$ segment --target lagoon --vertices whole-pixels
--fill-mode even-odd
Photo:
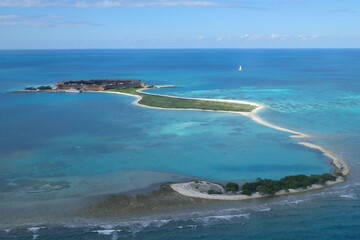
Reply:
[[[306,174],[331,172],[333,168],[319,152],[300,146],[285,133],[264,127],[239,114],[145,109],[129,104],[134,99],[126,96],[90,93],[73,95],[63,93],[9,94],[8,91],[36,84],[49,84],[59,80],[98,78],[138,78],[152,84],[174,84],[183,86],[178,89],[161,89],[154,92],[178,96],[245,100],[264,103],[267,107],[260,115],[269,122],[313,135],[312,142],[324,146],[347,160],[352,170],[345,184],[312,193],[246,203],[219,204],[212,207],[213,213],[198,207],[197,217],[183,211],[188,217],[166,225],[143,227],[138,237],[153,229],[161,230],[153,232],[154,236],[160,236],[162,231],[170,231],[170,236],[194,236],[206,232],[215,235],[223,230],[225,219],[231,219],[229,224],[245,235],[241,227],[244,222],[249,230],[264,226],[264,232],[271,232],[262,219],[272,219],[278,215],[278,224],[286,226],[289,219],[296,223],[302,220],[331,218],[340,216],[341,222],[353,227],[347,231],[349,237],[356,235],[357,215],[352,209],[358,209],[357,200],[359,196],[359,169],[357,159],[359,142],[359,81],[359,52],[355,50],[118,50],[114,51],[96,50],[50,51],[1,51],[0,75],[3,88],[0,97],[0,165],[2,210],[9,206],[23,206],[24,202],[46,201],[124,192],[139,189],[157,189],[161,183],[169,181],[177,182],[195,178],[201,178],[220,182],[235,181],[241,182],[253,180],[258,177],[278,179],[286,175],[302,173]],[[62,189],[33,194],[26,192],[33,187],[41,186],[41,182],[67,182]],[[336,235],[336,221],[330,221],[324,227]],[[304,224],[303,231],[313,233],[320,230],[312,225]],[[178,226],[197,225],[198,229],[189,228],[185,233],[178,232]],[[288,214],[290,210],[298,214],[298,221]],[[240,62],[243,67],[241,74],[236,70]],[[33,186],[23,183],[23,179],[30,180]],[[98,233],[91,233],[93,229],[87,235],[96,238]],[[47,229],[39,230],[38,234],[46,233]],[[179,219],[177,213],[169,219]],[[19,184],[10,188],[7,183]],[[220,221],[216,216],[227,216]],[[86,231],[79,227],[78,231]]]

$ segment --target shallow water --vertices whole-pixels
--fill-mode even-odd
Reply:
[[[252,180],[259,176],[277,179],[290,174],[332,172],[329,161],[319,153],[296,144],[287,134],[261,126],[238,114],[158,110],[142,108],[129,104],[134,99],[127,96],[88,93],[76,95],[60,93],[11,94],[6,91],[41,84],[51,84],[59,80],[102,78],[138,78],[150,84],[177,84],[183,88],[155,90],[157,92],[180,96],[248,100],[263,103],[268,107],[260,114],[269,122],[313,135],[311,141],[327,148],[348,162],[352,171],[345,184],[311,193],[238,203],[218,203],[211,205],[212,213],[200,206],[188,211],[198,211],[192,216],[182,209],[151,217],[153,223],[147,224],[149,220],[133,219],[141,223],[126,222],[117,226],[117,219],[105,222],[117,231],[100,231],[110,227],[99,227],[99,219],[89,226],[88,220],[71,220],[76,227],[70,229],[63,225],[52,226],[51,211],[43,224],[38,221],[33,227],[44,226],[36,231],[23,228],[0,233],[3,238],[20,237],[30,239],[37,235],[37,239],[58,238],[93,239],[140,238],[152,239],[215,238],[235,239],[240,235],[245,238],[288,239],[303,234],[304,238],[358,238],[360,226],[358,219],[359,180],[360,116],[360,50],[108,50],[73,50],[69,51],[0,51],[0,79],[2,86],[0,97],[0,130],[1,226],[13,228],[29,222],[21,222],[21,212],[15,226],[5,220],[7,206],[17,207],[33,201],[38,205],[56,201],[130,191],[135,189],[156,188],[163,182],[202,178],[222,182]],[[244,67],[242,72],[236,71],[240,64]]]
[[[1,140],[2,150],[2,175],[8,178],[46,177],[85,176],[110,172],[142,169],[167,172],[220,181],[253,179],[259,176],[279,178],[286,173],[318,173],[330,171],[327,160],[315,151],[304,148],[296,144],[283,133],[261,126],[238,114],[230,114],[188,111],[172,111],[147,109],[131,105],[132,98],[127,96],[90,93],[71,95],[63,93],[33,94],[3,94],[6,102],[16,98],[14,105],[6,105],[1,108],[5,113],[1,123],[4,129]],[[260,147],[263,151],[254,151]]]

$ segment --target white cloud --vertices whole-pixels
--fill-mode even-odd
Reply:
[[[290,38],[291,36],[287,34],[271,34],[269,37],[269,39],[274,40],[285,40]]]
[[[19,17],[19,15],[15,15],[10,14],[6,15],[0,15],[0,21],[9,19],[13,19]]]
[[[249,34],[244,34],[240,36],[240,39],[245,39],[249,38]]]
[[[319,36],[315,34],[315,35],[308,36],[301,34],[299,36],[298,34],[298,39],[303,40],[314,40],[318,38]]]
[[[292,0],[289,2],[296,4],[303,4],[304,3],[303,0]]]
[[[263,35],[259,35],[255,34],[256,35],[250,35],[245,39],[252,40],[257,40],[262,39],[265,37]]]
[[[320,36],[316,35],[309,35],[309,36],[301,34],[297,35],[283,34],[272,34],[268,35],[260,34],[244,34],[237,37],[241,40],[257,41],[258,40],[277,41],[282,40],[280,41],[289,40],[313,40],[318,38]]]
[[[258,40],[269,41],[294,39],[298,38],[287,34],[273,34],[269,35],[259,34],[243,34],[239,36],[224,36],[214,37],[210,37],[203,35],[201,35],[196,38],[198,41],[205,40],[220,42],[222,42],[232,40],[241,40],[256,41]],[[315,38],[316,34],[312,37]]]
[[[356,11],[348,9],[334,9],[336,10],[332,10],[329,12],[336,13],[349,13],[353,14],[354,13],[358,13]]]
[[[35,26],[56,27],[78,27],[82,26],[95,25],[93,24],[84,22],[64,21],[59,21],[58,19],[64,18],[61,16],[54,15],[42,16],[36,16],[14,15],[0,15],[0,26]]]
[[[231,35],[227,36],[220,36],[215,40],[218,42],[228,41],[233,39],[233,36],[229,36]]]

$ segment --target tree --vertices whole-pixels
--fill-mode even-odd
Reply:
[[[36,90],[36,88],[32,87],[26,87],[25,90]]]
[[[230,182],[226,184],[225,189],[227,191],[235,192],[239,190],[239,185],[236,183]]]
[[[41,86],[36,89],[43,90],[51,90],[52,89],[51,86]]]

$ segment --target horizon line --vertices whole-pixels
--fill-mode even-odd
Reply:
[[[4,51],[31,50],[258,50],[273,50],[271,49],[277,50],[281,50],[312,49],[316,50],[317,48],[318,50],[325,49],[352,49],[356,50],[360,49],[360,47],[326,47],[322,48],[316,47],[284,47],[280,48],[264,47],[242,48],[231,47],[219,48],[201,48],[196,47],[178,48],[168,48],[164,47],[166,48],[24,48],[4,49],[0,48],[0,51]]]

